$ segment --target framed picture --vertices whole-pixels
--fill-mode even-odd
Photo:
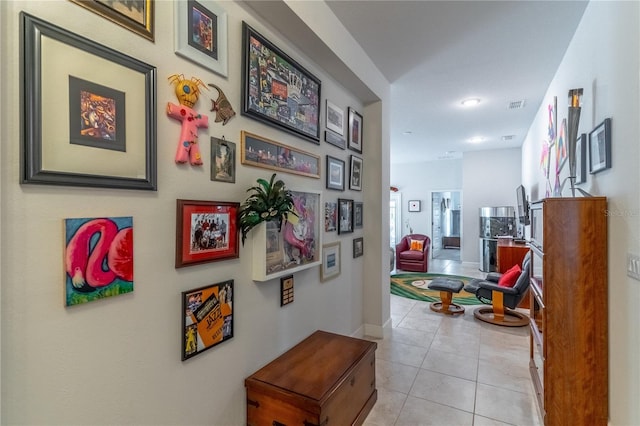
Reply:
[[[284,306],[294,301],[294,280],[293,275],[289,275],[280,279],[281,297],[281,306]]]
[[[174,17],[175,21],[174,36],[174,48],[176,54],[197,64],[222,76],[227,77],[228,73],[227,28],[227,14],[217,1],[206,0],[175,0],[174,5]]]
[[[350,175],[350,180],[349,189],[361,191],[362,189],[362,184],[363,162],[362,158],[352,155],[351,154]]]
[[[359,153],[362,153],[363,131],[363,117],[356,111],[350,107],[348,109],[348,145],[349,149],[353,150]]]
[[[337,231],[337,202],[325,202],[325,231],[328,232]]]
[[[349,233],[353,232],[354,201],[349,199],[338,199],[338,234]]]
[[[222,139],[211,137],[211,180],[231,183],[235,183],[236,169],[236,144],[232,142],[225,140],[224,137]]]
[[[611,119],[607,118],[589,134],[589,145],[590,173],[594,174],[607,169],[611,168]]]
[[[326,99],[326,128],[332,131],[341,136],[344,134],[343,128],[344,126],[344,111],[330,101]]]
[[[21,183],[150,190],[157,190],[156,149],[156,68],[128,56],[22,12],[20,18],[22,23],[20,72],[22,101],[21,116],[22,137],[21,168]]]
[[[363,202],[354,202],[354,228],[358,229],[363,227]]]
[[[329,130],[325,130],[325,140],[326,142],[335,146],[341,149],[346,149],[346,142],[343,138]]]
[[[363,237],[361,237],[353,239],[353,258],[355,258],[363,256]]]
[[[421,204],[419,200],[410,200],[408,203],[408,211],[411,212],[420,212],[421,210]]]
[[[247,165],[315,178],[320,178],[320,157],[314,154],[300,150],[246,131],[241,131],[241,163]]]
[[[341,256],[340,252],[341,244],[339,241],[323,245],[322,252],[322,264],[320,270],[320,278],[321,282],[324,282],[339,275],[341,271]]]
[[[243,76],[242,95],[243,103],[242,114],[295,134],[314,143],[319,144],[320,134],[319,119],[320,115],[321,81],[243,21]]]
[[[321,232],[321,225],[323,216],[320,192],[305,192],[291,190],[294,206],[295,215],[289,215],[287,221],[279,231],[277,223],[273,221],[262,223],[255,228],[253,238],[253,281],[265,281],[287,275],[316,266],[320,264]]]
[[[135,1],[119,0],[111,0],[107,1],[95,0],[70,0],[73,2],[131,31],[151,41],[154,41],[154,6],[155,0],[139,0]]]
[[[176,255],[175,264],[176,268],[239,257],[239,230],[237,224],[237,214],[240,204],[235,202],[200,201],[177,199],[176,226]]]
[[[133,217],[106,217],[104,218],[77,218],[65,219],[65,253],[64,253],[66,276],[65,290],[66,306],[70,306],[94,301],[100,299],[132,292],[134,288],[134,273]]]
[[[345,172],[345,162],[337,158],[326,155],[326,188],[344,191],[345,185],[344,178]]]
[[[583,133],[580,137],[577,138],[576,149],[576,178],[575,183],[577,184],[586,183],[586,159],[587,135]]]
[[[222,282],[182,292],[182,362],[232,338],[234,334],[233,303],[234,281],[229,280]]]

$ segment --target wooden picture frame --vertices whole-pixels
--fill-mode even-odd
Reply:
[[[354,202],[354,229],[358,229],[363,227],[363,202]]]
[[[253,245],[253,263],[252,276],[253,280],[261,282],[287,275],[319,265],[321,261],[320,257],[322,236],[321,227],[323,220],[322,200],[320,191],[299,191],[291,190],[294,206],[294,211],[298,216],[290,214],[280,230],[276,221],[263,222],[252,231]]]
[[[360,237],[353,239],[353,258],[357,258],[363,256],[364,245],[363,244],[363,237]]]
[[[362,191],[363,166],[363,159],[354,155],[350,155],[350,171],[349,188],[353,190]]]
[[[324,208],[325,214],[325,226],[324,228],[325,232],[331,232],[337,230],[337,202],[325,202],[325,210]]]
[[[21,60],[20,64],[22,108],[21,113],[22,143],[20,180],[22,184],[37,184],[148,190],[157,191],[156,139],[156,68],[138,60],[25,13],[21,11]],[[96,139],[96,146],[88,146],[72,143],[73,122],[94,118],[80,116],[75,119],[70,116],[75,112],[81,114],[80,99],[70,99],[69,76],[82,80],[85,88],[91,84],[104,88],[111,94],[123,93],[127,103],[126,111],[117,112],[126,127],[126,146],[125,150],[98,149],[110,144],[103,138]],[[59,105],[59,108],[46,108],[47,105]],[[61,63],[59,57],[66,58]],[[95,62],[102,64],[96,68]]]
[[[420,212],[421,210],[421,204],[420,200],[410,200],[408,203],[408,211],[411,212]]]
[[[595,174],[612,167],[611,160],[611,118],[607,118],[595,128],[589,134],[589,168],[590,174]]]
[[[195,356],[234,337],[234,279],[221,282],[182,292],[182,343],[181,348],[182,362]]]
[[[581,184],[586,182],[586,169],[587,157],[586,153],[587,143],[587,135],[584,133],[577,138],[576,145],[576,177],[575,184]]]
[[[359,153],[362,153],[363,137],[363,116],[353,109],[354,108],[348,107],[348,148]]]
[[[322,250],[322,263],[320,269],[320,278],[321,282],[325,282],[340,275],[341,269],[341,245],[340,241],[324,244]]]
[[[211,137],[211,180],[230,183],[235,183],[236,177],[236,144],[223,138],[221,139],[215,137]]]
[[[334,132],[338,135],[343,136],[344,134],[344,113],[343,109],[339,107],[327,99],[326,102],[326,113],[325,117],[327,129]]]
[[[228,76],[227,12],[221,7],[219,2],[208,0],[174,0],[174,49],[176,54],[224,77]]]
[[[320,178],[320,157],[316,155],[272,140],[243,130],[241,133],[241,163],[247,165],[314,178]]]
[[[354,207],[354,201],[351,199],[338,199],[338,234],[351,233],[354,229],[353,221]]]
[[[320,144],[320,113],[321,81],[269,41],[244,21],[242,27],[243,34],[242,97],[243,103],[242,114],[291,133],[316,144]]]
[[[345,187],[345,162],[337,158],[327,155],[326,158],[326,188],[335,190],[344,191]]]
[[[175,267],[177,268],[239,257],[239,229],[237,225],[237,215],[240,204],[235,202],[202,201],[178,199],[176,215],[176,244]]]
[[[154,40],[154,8],[155,0],[142,0],[131,2],[126,2],[122,0],[101,1],[97,0],[70,0],[73,2],[137,34],[153,42]]]

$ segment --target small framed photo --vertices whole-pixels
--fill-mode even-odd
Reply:
[[[337,202],[325,202],[325,232],[337,231]]]
[[[345,162],[337,158],[326,155],[326,188],[344,191],[345,187]]]
[[[358,157],[354,155],[351,155],[350,168],[350,183],[349,185],[350,189],[355,190],[362,191],[362,184],[363,162],[362,158]]]
[[[360,238],[355,238],[353,241],[353,258],[355,258],[363,256],[363,237],[358,237]]]
[[[237,225],[237,215],[240,204],[235,202],[199,201],[177,199],[176,226],[176,252],[175,267],[179,268],[187,266],[239,257],[239,229]]]
[[[354,202],[354,228],[358,229],[363,227],[363,202]]]
[[[281,306],[284,306],[294,301],[294,280],[293,275],[289,275],[280,279],[281,297]]]
[[[326,128],[332,131],[341,136],[344,134],[343,128],[344,126],[344,111],[330,101],[326,99]]]
[[[339,241],[323,245],[322,254],[322,263],[320,271],[320,278],[322,282],[324,282],[339,275],[341,268],[341,257],[340,250],[341,244]]]
[[[590,173],[594,174],[607,169],[611,168],[611,119],[607,118],[589,134],[589,145]]]
[[[349,233],[353,232],[354,201],[349,199],[338,199],[338,234]]]
[[[421,210],[421,204],[419,200],[410,200],[408,203],[408,211],[411,212],[420,212]]]
[[[233,280],[228,280],[223,282],[206,286],[191,290],[182,292],[182,315],[183,319],[182,338],[182,362],[207,350],[233,337]]]
[[[353,150],[359,153],[362,153],[363,134],[363,117],[356,111],[350,107],[348,109],[348,145],[349,149]]]
[[[227,14],[217,1],[206,0],[176,0],[174,4],[175,27],[174,32],[174,46],[176,54],[220,75],[226,77],[228,73],[227,32]]]
[[[587,135],[583,133],[580,137],[577,138],[576,149],[576,178],[575,183],[577,184],[586,183],[586,159]]]
[[[225,140],[224,137],[222,139],[211,137],[211,180],[231,183],[235,183],[236,167],[236,144],[232,142]]]

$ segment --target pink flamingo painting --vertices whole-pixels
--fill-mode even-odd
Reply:
[[[66,238],[65,265],[67,276],[67,305],[82,303],[100,298],[129,292],[133,290],[133,230],[131,217],[101,218],[66,219]]]

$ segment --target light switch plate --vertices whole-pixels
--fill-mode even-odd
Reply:
[[[634,255],[629,253],[627,257],[628,261],[627,262],[627,275],[630,277],[640,281],[640,256]]]

